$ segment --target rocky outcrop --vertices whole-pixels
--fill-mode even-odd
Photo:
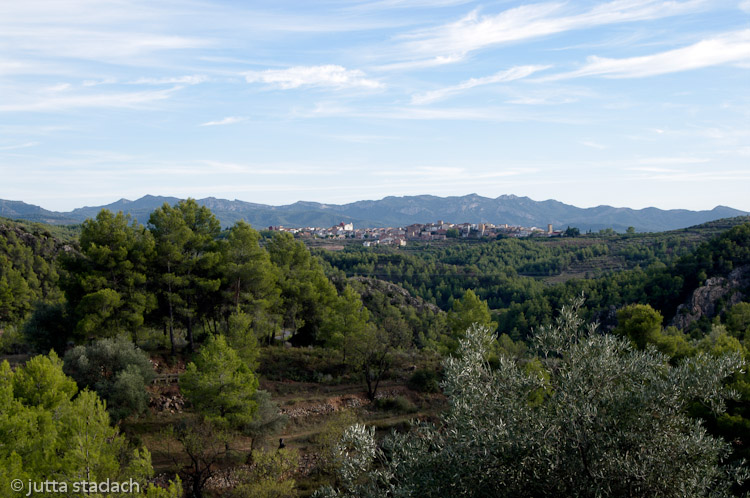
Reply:
[[[158,394],[152,395],[150,402],[150,407],[156,412],[182,413],[185,406],[185,400],[183,396],[179,394]]]
[[[292,407],[282,408],[279,413],[287,416],[292,419],[297,419],[321,415],[326,415],[343,410],[361,407],[370,402],[363,395],[357,394],[333,397],[326,400],[314,403],[305,403],[297,404]]]
[[[360,292],[363,299],[367,299],[372,295],[374,291],[384,294],[389,298],[391,304],[398,307],[403,307],[403,306],[415,308],[420,311],[426,309],[435,314],[439,314],[443,312],[439,307],[422,299],[422,298],[413,296],[404,288],[396,284],[383,280],[367,277],[357,276],[351,278],[363,284],[363,288]]]
[[[727,307],[737,304],[745,298],[745,292],[750,286],[750,266],[744,266],[734,270],[726,277],[713,277],[706,280],[703,286],[696,289],[688,301],[678,307],[677,313],[670,324],[684,330],[697,320],[704,316],[712,319],[720,310],[716,307],[721,301]]]

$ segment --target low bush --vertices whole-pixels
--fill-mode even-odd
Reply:
[[[421,369],[415,371],[409,379],[407,383],[408,387],[412,390],[425,393],[434,393],[440,391],[439,383],[440,379],[438,373],[434,371],[425,369]]]
[[[376,409],[386,411],[391,411],[399,413],[413,413],[417,411],[417,407],[410,400],[403,396],[395,396],[397,397],[377,398],[373,403],[373,407]]]
[[[335,350],[320,348],[286,348],[270,346],[262,348],[260,355],[258,373],[268,379],[277,381],[282,380],[290,380],[302,382],[308,382],[339,383],[356,377],[357,372],[348,372],[343,366],[340,352]]]

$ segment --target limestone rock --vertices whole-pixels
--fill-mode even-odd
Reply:
[[[741,290],[750,286],[750,266],[744,266],[734,270],[726,277],[713,277],[706,280],[703,286],[697,288],[687,302],[679,306],[671,324],[684,330],[697,320],[704,316],[712,318],[718,313],[717,305],[723,298],[728,307],[738,303],[743,300],[745,296]]]

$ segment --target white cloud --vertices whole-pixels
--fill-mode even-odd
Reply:
[[[738,7],[742,10],[747,13],[750,13],[750,0],[744,0],[739,3]]]
[[[531,65],[525,66],[517,66],[507,70],[501,71],[489,76],[478,78],[472,78],[457,85],[451,86],[417,95],[412,96],[412,103],[417,104],[427,104],[454,94],[476,87],[495,83],[508,82],[524,78],[536,72],[549,68],[551,66]]]
[[[546,85],[542,86],[525,86],[522,88],[510,88],[508,92],[508,99],[505,103],[517,105],[549,106],[553,106],[569,104],[577,102],[583,99],[600,99],[601,97],[598,93],[589,88],[557,85]]]
[[[383,87],[383,84],[375,80],[366,78],[365,73],[360,70],[350,70],[338,65],[322,65],[318,66],[297,66],[281,70],[252,71],[244,73],[245,78],[248,83],[264,83],[284,89],[295,89],[303,86],[330,87],[339,89],[346,88],[356,88],[375,89]]]
[[[651,167],[634,167],[630,168],[626,168],[630,171],[644,172],[651,173],[676,173],[674,174],[683,173],[679,170],[671,169],[667,168]]]
[[[734,182],[750,180],[750,175],[747,171],[741,170],[711,171],[685,172],[674,170],[655,170],[649,171],[643,170],[643,176],[639,177],[642,180],[672,182],[696,182],[700,183],[709,182]]]
[[[342,134],[340,135],[328,135],[325,137],[334,140],[353,143],[366,144],[382,143],[385,142],[398,140],[402,140],[402,137],[382,135],[352,134]]]
[[[196,85],[210,80],[206,75],[187,75],[185,76],[158,78],[141,78],[133,82],[132,84],[164,85],[166,84],[171,85],[179,84]]]
[[[420,69],[434,67],[458,62],[463,58],[458,56],[437,56],[429,59],[417,60],[413,60],[402,62],[391,63],[377,66],[373,69],[380,71],[398,71]]]
[[[14,150],[19,149],[32,147],[38,145],[38,143],[36,142],[27,142],[27,143],[12,145],[4,146],[0,146],[0,151]]]
[[[490,107],[446,107],[384,106],[357,109],[326,104],[318,104],[312,109],[296,109],[292,115],[297,118],[342,117],[354,118],[396,120],[453,121],[502,122],[544,122],[571,125],[580,125],[586,123],[585,119],[567,113],[563,115],[553,115],[525,110],[521,111],[516,108],[498,106]]]
[[[35,100],[17,101],[6,104],[0,104],[0,112],[36,112],[59,111],[76,108],[136,108],[157,101],[167,99],[176,88],[156,91],[119,93],[107,93],[88,95],[66,93],[62,95],[58,93],[44,94]]]
[[[431,177],[438,176],[443,176],[452,177],[465,175],[465,168],[460,167],[438,166],[425,166],[421,167],[415,168],[420,175],[426,175]]]
[[[403,177],[417,177],[425,181],[430,180],[468,180],[469,185],[477,180],[489,180],[501,178],[514,177],[536,173],[539,170],[535,168],[513,168],[509,169],[486,171],[479,171],[475,168],[469,173],[466,169],[461,167],[441,166],[418,166],[402,169],[378,169],[371,174],[375,177],[386,177],[390,178]]]
[[[533,105],[537,106],[542,105],[555,105],[575,103],[580,99],[572,97],[564,97],[556,99],[544,96],[518,96],[507,101],[508,104],[525,105]]]
[[[401,8],[405,9],[422,8],[432,8],[447,7],[469,3],[474,0],[378,0],[376,1],[368,2],[355,6],[354,9],[359,10],[395,9]]]
[[[243,117],[227,117],[217,121],[211,121],[203,123],[199,126],[217,126],[234,124],[247,120]]]
[[[22,61],[10,59],[0,59],[0,74],[4,75],[17,74],[26,74],[36,72],[37,68],[27,63]]]
[[[65,92],[71,89],[72,85],[68,83],[60,83],[46,88],[42,91],[49,93],[58,93]]]
[[[188,37],[145,33],[141,32],[126,32],[121,30],[105,31],[84,30],[53,26],[41,26],[33,28],[6,26],[0,38],[13,44],[14,50],[33,55],[69,59],[73,58],[109,62],[125,60],[137,57],[143,57],[161,51],[201,48],[210,45],[209,41]]]
[[[645,158],[638,160],[638,164],[649,165],[659,165],[682,164],[697,164],[709,162],[712,160],[706,158],[690,157],[655,157],[651,158]]]
[[[602,76],[612,78],[635,78],[653,76],[731,63],[750,62],[750,30],[743,30],[700,41],[690,46],[650,55],[618,59],[606,58],[594,56],[588,58],[587,64],[580,69],[572,72],[551,76],[542,80],[551,80],[589,76]]]
[[[104,79],[94,80],[87,80],[83,81],[82,85],[85,87],[89,87],[110,84],[114,84],[118,82],[115,78],[102,78]]]
[[[0,41],[27,60],[41,57],[47,60],[57,58],[65,60],[78,59],[94,60],[112,64],[122,60],[148,56],[160,51],[207,47],[212,44],[209,40],[157,31],[161,29],[174,30],[177,19],[186,18],[188,13],[197,16],[197,11],[186,2],[181,5],[160,6],[158,2],[151,2],[140,0],[67,0],[63,2],[52,0],[25,0],[21,2],[0,2]]]
[[[586,141],[581,141],[580,144],[590,148],[593,148],[599,150],[603,150],[607,148],[608,147],[604,145],[597,142],[592,141],[588,140],[584,140]]]
[[[418,58],[445,56],[459,59],[471,52],[495,45],[546,36],[567,31],[627,22],[657,19],[695,11],[711,3],[707,0],[668,1],[664,0],[613,0],[582,12],[574,12],[571,3],[541,3],[518,6],[496,14],[481,15],[476,9],[456,22],[416,32],[406,36],[401,48],[411,56]]]

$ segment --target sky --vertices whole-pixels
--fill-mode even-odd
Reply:
[[[200,1],[182,0],[26,0],[0,2],[0,199],[18,200],[59,211],[151,195],[203,198],[208,196],[277,205],[303,200],[337,204],[388,196],[477,194],[493,198],[505,194],[557,200],[581,207],[602,206],[702,209],[723,205],[750,212],[750,0],[471,1],[463,0]]]

